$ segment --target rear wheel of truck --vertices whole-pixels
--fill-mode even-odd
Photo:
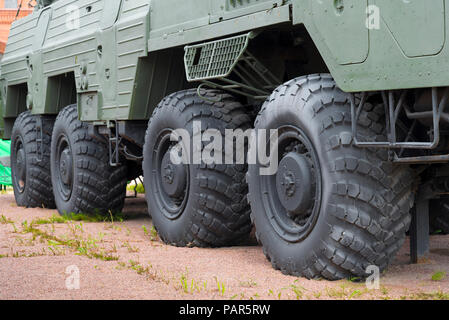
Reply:
[[[338,88],[329,74],[317,74],[293,80],[278,88],[264,105],[256,123],[256,130],[265,129],[278,130],[278,169],[275,175],[261,176],[261,165],[250,165],[248,176],[249,184],[249,196],[257,237],[262,244],[266,255],[274,267],[286,274],[311,278],[325,278],[331,280],[353,277],[367,277],[366,270],[370,265],[377,266],[381,271],[386,268],[402,245],[410,225],[411,217],[409,213],[414,201],[414,195],[412,191],[413,175],[407,166],[393,166],[388,160],[388,151],[358,148],[353,145],[349,96]],[[367,103],[360,118],[359,131],[361,139],[384,139],[384,106]],[[251,144],[250,153],[256,147]]]
[[[50,149],[53,126],[53,119],[49,118],[41,119],[37,115],[33,115],[28,111],[19,115],[15,122],[12,133],[11,156],[12,182],[16,201],[19,206],[26,207],[38,207],[55,208],[54,196],[51,186],[50,159]],[[40,119],[42,126],[42,130],[38,129],[37,124]]]
[[[111,167],[109,163],[109,154],[107,141],[92,137],[88,131],[88,125],[78,120],[77,105],[71,105],[62,110],[58,116],[54,126],[51,149],[51,164],[52,182],[57,208],[61,215],[84,213],[104,215],[110,213],[116,213],[122,211],[126,194],[127,175],[126,166]]]
[[[248,235],[251,231],[250,208],[246,197],[247,185],[245,181],[246,165],[230,164],[196,164],[190,159],[176,165],[172,163],[170,154],[177,143],[172,141],[171,136],[175,129],[185,129],[188,135],[183,143],[190,150],[191,141],[194,123],[201,125],[202,130],[217,129],[223,134],[226,129],[249,129],[253,126],[251,119],[246,113],[246,108],[229,94],[213,90],[202,90],[203,99],[199,97],[196,90],[187,90],[170,95],[160,103],[149,122],[144,149],[144,181],[149,211],[161,239],[168,244],[184,247],[212,247],[232,245]]]

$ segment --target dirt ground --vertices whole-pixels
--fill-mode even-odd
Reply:
[[[365,283],[357,283],[346,280],[335,282],[320,280],[313,281],[284,275],[273,269],[264,256],[259,245],[217,249],[189,249],[167,246],[158,240],[146,210],[145,200],[141,198],[127,200],[123,221],[103,222],[80,222],[60,221],[56,218],[57,212],[53,210],[17,208],[12,193],[0,194],[0,299],[194,299],[403,299],[449,299],[449,236],[434,236],[431,240],[431,254],[427,260],[417,265],[409,265],[409,244],[405,244],[392,266],[382,275],[379,289],[368,289]],[[79,290],[76,280],[79,274]]]

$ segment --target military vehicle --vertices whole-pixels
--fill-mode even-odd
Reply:
[[[272,265],[284,273],[311,278],[336,279],[367,276],[366,269],[373,265],[384,271],[410,234],[414,261],[428,252],[429,204],[444,207],[449,186],[449,114],[447,108],[449,93],[449,50],[445,0],[409,1],[369,0],[62,0],[39,1],[32,15],[14,22],[1,66],[3,137],[12,140],[11,158],[15,196],[19,206],[57,208],[61,214],[121,211],[127,182],[143,173],[146,196],[152,220],[162,240],[172,245],[210,247],[239,244],[255,225],[256,235]],[[276,130],[277,144],[270,154],[278,159],[276,174],[262,175],[263,163],[173,163],[173,132],[181,127],[194,136],[196,120],[204,130]],[[257,147],[270,144],[272,135],[244,143],[250,154]]]

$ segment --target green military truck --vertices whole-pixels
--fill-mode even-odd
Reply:
[[[161,239],[171,245],[210,247],[235,245],[247,237],[254,224],[257,238],[272,265],[286,274],[315,278],[337,279],[366,276],[367,268],[373,265],[384,271],[403,244],[409,230],[414,261],[428,251],[429,206],[447,213],[445,196],[449,191],[449,76],[447,0],[408,1],[370,0],[60,0],[39,2],[33,14],[13,23],[1,69],[3,137],[12,141],[11,160],[15,196],[19,206],[57,208],[61,214],[120,211],[124,204],[127,181],[143,174],[149,211]],[[246,161],[177,163],[172,158],[180,141],[185,148],[191,141],[171,139],[178,128],[183,130],[192,138],[209,130],[252,133],[240,141],[249,156],[263,146],[277,167],[276,173],[261,174],[267,163]],[[228,156],[230,149],[214,153],[214,159]],[[207,139],[200,141],[200,151],[208,149]],[[220,142],[216,135],[208,140]]]

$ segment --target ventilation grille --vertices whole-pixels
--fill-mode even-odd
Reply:
[[[193,46],[189,46],[185,47],[185,61],[187,77],[187,81],[197,81],[227,77],[231,72],[247,48],[251,32],[243,35]]]

